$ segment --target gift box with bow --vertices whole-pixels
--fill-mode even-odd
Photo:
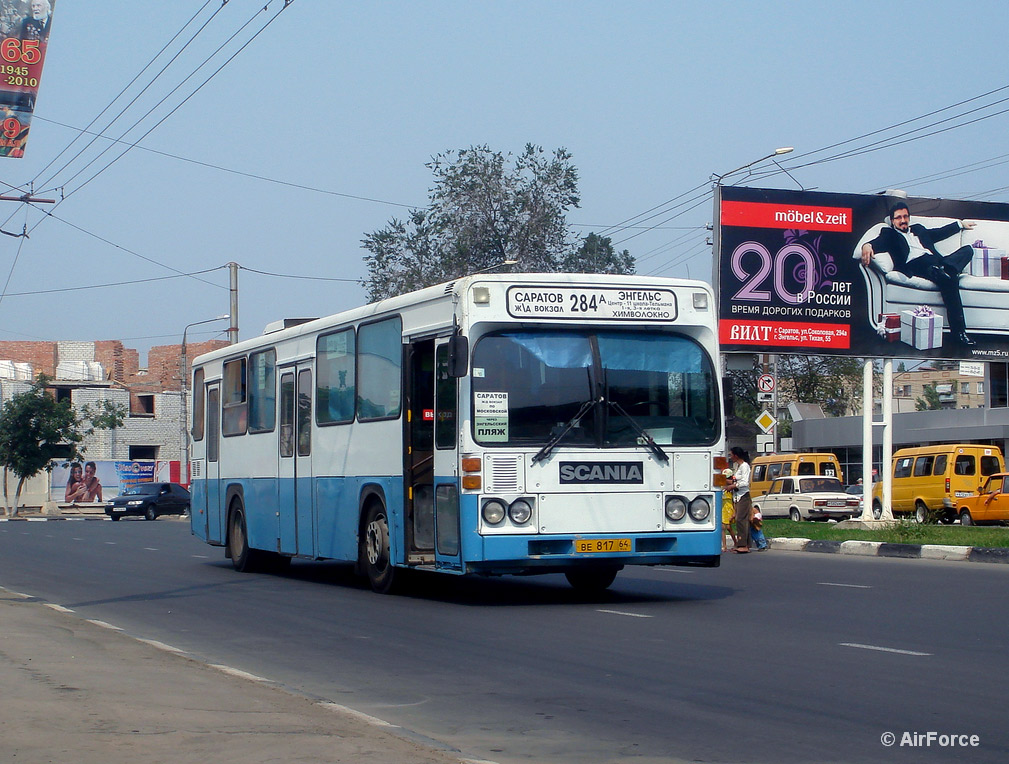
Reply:
[[[998,249],[985,246],[982,240],[977,240],[973,245],[974,252],[969,267],[969,273],[976,276],[1000,278],[1004,277],[1003,262],[1007,255],[1005,249]]]
[[[923,350],[935,349],[942,346],[943,316],[936,314],[929,306],[920,306],[913,311],[902,311],[900,315],[900,337],[901,341],[912,346],[916,349]]]

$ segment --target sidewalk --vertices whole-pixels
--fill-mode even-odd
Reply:
[[[230,764],[237,761],[369,764],[460,764],[460,756],[410,739],[407,732],[334,705],[315,702],[254,678],[243,678],[140,640],[0,588],[0,623],[4,626],[0,649],[0,715],[4,726],[0,739],[0,761],[47,762],[70,761],[80,764]]]

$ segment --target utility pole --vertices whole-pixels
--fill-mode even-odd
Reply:
[[[235,344],[239,341],[238,304],[238,275],[239,265],[234,262],[229,262],[228,266],[230,274],[230,325],[228,331],[228,335],[229,343]]]

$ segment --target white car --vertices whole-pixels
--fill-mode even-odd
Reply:
[[[833,518],[846,519],[860,514],[860,498],[846,493],[844,487],[837,478],[818,476],[789,476],[774,480],[768,492],[753,502],[755,509],[761,513],[763,518],[788,517],[795,521]]]

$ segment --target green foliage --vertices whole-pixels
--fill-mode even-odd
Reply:
[[[614,253],[611,240],[591,234],[578,248],[565,218],[569,209],[579,206],[578,175],[569,154],[563,147],[548,155],[541,147],[528,144],[519,156],[493,151],[485,145],[438,154],[426,166],[433,172],[434,182],[426,209],[412,209],[405,220],[394,218],[384,227],[362,238],[368,275],[363,282],[370,300],[374,301],[446,281],[514,260],[516,270],[532,272],[559,271],[625,273],[633,272],[633,261],[628,252]]]
[[[828,416],[838,417],[848,415],[856,408],[855,404],[861,400],[861,383],[863,371],[863,361],[857,358],[826,356],[777,355],[778,370],[779,406],[781,400],[809,403],[818,403]]]
[[[903,516],[887,527],[876,530],[849,528],[839,528],[837,523],[819,522],[805,522],[797,523],[787,519],[772,519],[764,521],[763,531],[767,537],[792,538],[839,541],[852,540],[915,544],[934,544],[988,548],[1009,547],[1009,532],[1006,528],[933,524],[919,524]]]
[[[917,411],[937,410],[941,409],[941,404],[936,384],[934,382],[924,386],[923,391],[923,397],[916,398],[915,407]]]
[[[84,437],[78,430],[79,420],[69,400],[58,401],[45,389],[50,379],[41,374],[29,390],[13,396],[4,403],[0,415],[0,464],[23,481],[46,469],[50,469],[53,460],[66,454],[69,445],[70,456],[75,458],[78,454],[77,446]]]
[[[611,238],[590,233],[585,238],[579,248],[565,256],[560,263],[560,269],[566,272],[577,273],[629,274],[635,271],[635,260],[626,249],[618,253],[614,249]]]

